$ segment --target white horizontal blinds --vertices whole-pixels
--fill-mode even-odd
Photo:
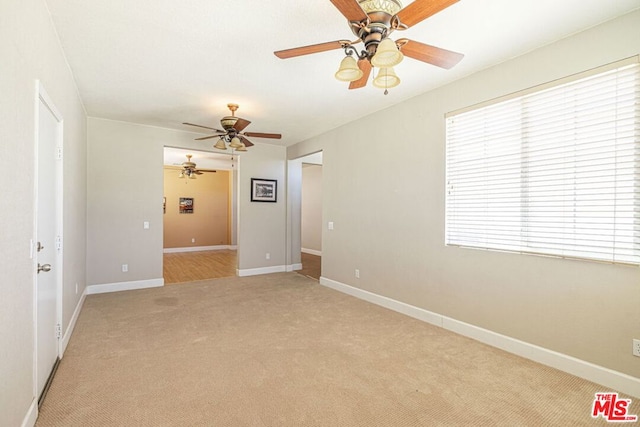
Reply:
[[[521,243],[521,203],[520,186],[522,165],[521,142],[521,111],[519,98],[502,103],[493,105],[448,119],[447,134],[447,172],[448,178],[447,201],[447,243],[510,250],[519,250]]]
[[[528,220],[524,231],[528,250],[565,256],[597,259],[618,262],[639,262],[634,212],[636,197],[638,142],[638,66],[604,73],[523,97],[523,144],[527,159],[523,170],[524,214]]]
[[[446,244],[640,264],[640,226],[636,213],[639,207],[640,127],[640,68],[636,63],[476,109],[449,116],[447,120],[447,220]]]

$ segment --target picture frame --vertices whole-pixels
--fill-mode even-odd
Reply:
[[[191,198],[180,197],[179,206],[179,213],[182,214],[192,214],[194,211],[194,200],[195,199]]]
[[[277,203],[277,180],[256,178],[251,178],[251,202],[268,202]]]

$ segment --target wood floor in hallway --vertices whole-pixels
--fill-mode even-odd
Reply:
[[[218,250],[191,252],[167,253],[163,254],[163,272],[165,284],[172,284],[196,281],[201,280],[236,276],[237,256],[235,250],[225,250]]]
[[[319,256],[306,253],[303,252],[301,255],[301,260],[303,268],[297,272],[301,274],[314,279],[319,280],[321,273],[321,257]]]

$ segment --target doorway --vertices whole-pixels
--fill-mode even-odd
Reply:
[[[37,132],[36,149],[35,226],[35,238],[33,244],[35,275],[34,303],[36,316],[35,323],[35,349],[36,357],[34,369],[34,389],[40,405],[43,401],[59,361],[59,343],[61,332],[62,238],[62,141],[63,123],[61,115],[39,82],[37,88],[38,97],[36,119]]]
[[[237,268],[236,241],[237,216],[236,197],[238,160],[236,156],[205,151],[170,147],[164,147],[163,245],[163,274],[165,285],[225,277],[235,276]]]
[[[323,231],[322,208],[322,183],[323,159],[322,152],[318,152],[295,160],[300,164],[300,214],[300,259],[302,268],[299,273],[316,280],[320,280],[322,261],[322,235]]]

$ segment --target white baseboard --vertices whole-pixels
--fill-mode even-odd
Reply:
[[[289,272],[300,270],[303,268],[301,263],[295,263],[297,264],[287,265],[286,267],[286,271]]]
[[[164,281],[163,277],[158,279],[153,279],[136,281],[112,283],[108,284],[89,285],[86,289],[86,294],[88,295],[122,291],[158,287],[164,286]]]
[[[73,332],[78,318],[83,306],[84,302],[86,298],[88,288],[86,287],[77,305],[71,318],[68,326],[61,340],[60,345],[60,360],[63,356]]]
[[[301,252],[309,254],[318,256],[322,256],[322,252],[317,250],[303,248],[302,247]]]
[[[277,266],[265,267],[260,268],[246,269],[237,269],[237,275],[241,277],[257,275],[275,273],[288,271],[287,270],[285,265],[281,265]]]
[[[640,379],[570,356],[513,338],[439,314],[332,280],[321,276],[320,284],[341,292],[443,328],[508,352],[593,382],[640,399]]]
[[[22,424],[21,422],[21,427],[34,427],[38,416],[38,403],[36,398],[34,398],[29,408],[27,413],[24,418]]]
[[[190,252],[194,252],[216,250],[234,250],[238,247],[234,245],[219,245],[217,246],[204,246],[190,247],[168,248],[164,248],[162,253],[171,253]]]

